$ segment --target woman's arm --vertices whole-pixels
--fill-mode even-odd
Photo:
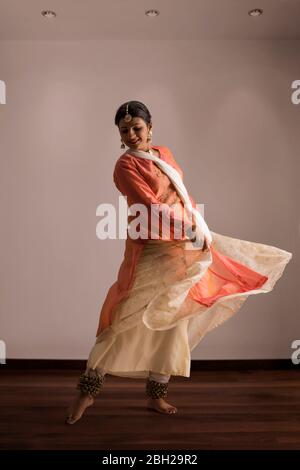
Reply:
[[[173,240],[176,233],[178,240],[178,232],[174,233],[174,222],[176,227],[180,227],[184,220],[188,228],[191,227],[191,223],[188,223],[187,218],[183,219],[184,213],[183,209],[181,216],[175,213],[167,204],[161,203],[154,193],[152,189],[144,178],[139,172],[134,162],[130,158],[119,160],[116,164],[113,177],[116,186],[123,195],[127,197],[127,202],[129,207],[134,203],[143,204],[146,209],[147,207],[148,227],[147,236],[151,239],[151,226],[150,222],[151,210],[151,205],[154,203],[159,211],[159,227],[155,225],[155,233],[159,234],[159,239],[167,239],[162,237],[161,222],[163,220],[170,220],[170,239]]]

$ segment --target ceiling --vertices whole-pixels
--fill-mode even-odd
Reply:
[[[231,39],[300,39],[300,0],[104,0],[0,0],[0,40],[76,40],[121,39],[134,40],[139,39],[164,40]],[[53,19],[46,19],[40,14],[43,9],[54,10],[58,16]],[[264,9],[263,15],[258,17],[250,17],[247,12],[254,8]],[[147,17],[144,12],[149,9],[158,9],[160,13],[156,18]]]

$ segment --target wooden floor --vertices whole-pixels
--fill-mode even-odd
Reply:
[[[106,375],[105,384],[93,407],[89,408],[83,418],[71,427],[64,424],[66,410],[74,395],[74,386],[81,371],[47,370],[9,370],[2,366],[0,372],[0,449],[124,449],[145,450],[180,449],[300,449],[300,376],[297,370],[193,371],[190,378],[172,377],[169,386],[169,402],[179,407],[177,415],[166,415],[145,410],[145,381],[141,379],[125,379]]]

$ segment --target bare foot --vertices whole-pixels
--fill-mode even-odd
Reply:
[[[68,415],[65,421],[66,424],[73,424],[81,418],[86,408],[90,406],[94,403],[94,398],[85,393],[83,393],[79,392],[68,411]]]
[[[147,402],[147,407],[148,409],[152,409],[165,414],[173,414],[178,412],[176,411],[178,411],[176,407],[168,403],[162,398],[155,399],[149,398]]]

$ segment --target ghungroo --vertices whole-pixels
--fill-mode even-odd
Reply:
[[[90,373],[82,373],[79,378],[79,381],[76,388],[82,392],[87,394],[91,396],[92,397],[96,397],[97,395],[100,391],[104,381],[104,377],[100,374],[95,372],[94,374]]]
[[[164,398],[167,396],[168,388],[168,383],[163,383],[152,380],[148,378],[147,377],[146,386],[146,394],[153,399]]]

